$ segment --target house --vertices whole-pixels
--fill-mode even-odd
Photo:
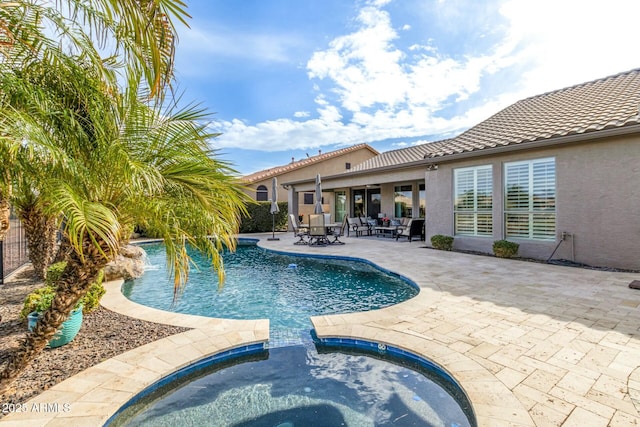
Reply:
[[[287,181],[304,179],[313,180],[315,185],[316,174],[337,174],[349,170],[354,165],[359,164],[379,154],[380,153],[365,143],[352,146],[325,153],[319,151],[317,155],[311,156],[298,160],[292,159],[288,164],[256,172],[242,178],[246,187],[246,191],[255,201],[267,201],[273,199],[272,188],[272,178],[276,177],[278,181],[278,188],[277,201],[289,201],[289,210],[296,215],[307,215],[313,212],[315,204],[315,186],[309,190],[297,193],[295,198],[289,199],[289,192],[280,185]],[[340,199],[337,204],[331,193],[323,193],[323,208],[325,212],[334,211],[340,212],[344,204]]]
[[[339,174],[323,174],[323,188],[346,194],[349,214],[425,217],[426,237],[441,234],[454,236],[456,249],[491,252],[493,241],[505,239],[519,243],[521,256],[546,260],[550,258],[565,259],[594,266],[640,269],[640,68],[604,78],[521,100],[454,138],[383,153]],[[287,182],[290,192],[307,191],[312,183],[302,180]]]

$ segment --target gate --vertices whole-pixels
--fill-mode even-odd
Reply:
[[[10,229],[4,241],[0,241],[0,285],[4,283],[4,279],[17,269],[28,261],[27,246],[27,242],[22,224],[12,212],[10,222]]]

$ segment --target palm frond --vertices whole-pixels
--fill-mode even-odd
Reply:
[[[47,193],[48,199],[53,201],[51,208],[62,213],[63,229],[72,246],[82,259],[84,255],[84,242],[90,240],[99,248],[103,256],[109,260],[117,254],[122,236],[117,213],[103,203],[87,200],[87,196],[80,193],[64,182],[54,181]],[[109,252],[105,253],[97,240],[106,243]]]

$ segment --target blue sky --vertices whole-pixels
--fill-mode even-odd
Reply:
[[[210,129],[223,134],[210,142],[222,159],[231,162],[241,175],[290,162],[292,157],[299,158],[366,142],[380,152],[453,136],[522,98],[640,67],[640,51],[635,47],[640,3],[636,0],[583,1],[579,0],[400,0],[187,0],[191,28],[180,27],[176,62],[178,86],[184,100],[196,102],[215,113]]]

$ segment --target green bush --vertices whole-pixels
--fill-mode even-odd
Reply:
[[[62,261],[53,264],[48,267],[45,278],[45,285],[49,287],[55,287],[55,285],[61,277],[64,270],[66,266],[66,262]]]
[[[101,270],[98,275],[96,281],[92,284],[87,293],[82,299],[83,309],[83,314],[87,314],[97,309],[99,305],[100,300],[106,292],[106,290],[103,285],[104,272],[105,271]]]
[[[442,235],[435,235],[431,237],[431,243],[434,248],[442,250],[451,251],[453,247],[454,237],[450,236]]]
[[[272,231],[273,219],[270,212],[271,202],[258,202],[247,205],[247,215],[241,219],[240,229],[240,233],[247,233],[268,232]],[[286,230],[287,226],[288,208],[288,202],[278,202],[279,213],[275,214],[275,230]]]
[[[20,317],[24,319],[32,312],[44,312],[50,307],[55,293],[55,288],[49,286],[45,286],[32,291],[25,299],[23,307],[20,313]]]
[[[26,297],[20,315],[22,318],[26,318],[31,312],[44,312],[50,307],[56,292],[55,284],[60,278],[66,266],[66,262],[58,262],[50,266],[47,270],[44,286],[33,291]],[[78,303],[75,308],[76,309],[82,306],[83,314],[89,313],[93,311],[98,307],[101,297],[105,294],[106,290],[102,284],[104,275],[101,270],[96,280],[90,287],[88,292]]]
[[[493,251],[495,256],[503,258],[511,258],[517,255],[519,248],[519,244],[505,240],[497,240],[499,241],[494,241],[493,246]]]

